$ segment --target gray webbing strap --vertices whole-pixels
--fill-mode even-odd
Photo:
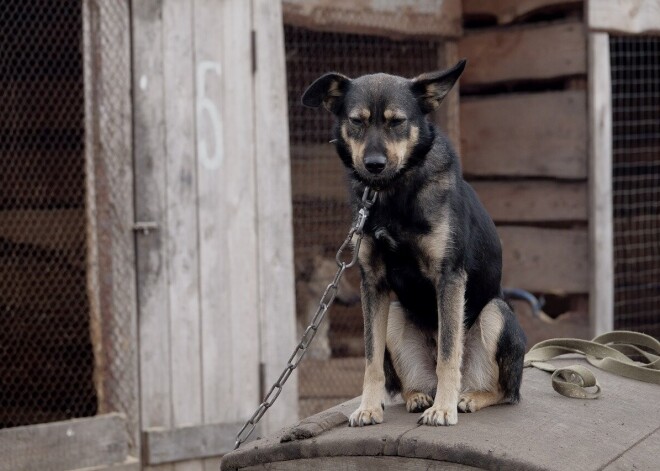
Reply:
[[[592,372],[587,368],[579,365],[557,368],[546,362],[560,355],[572,353],[584,355],[586,359],[591,365],[620,376],[660,385],[660,342],[651,336],[635,332],[625,331],[614,331],[596,337],[591,341],[570,338],[546,340],[534,345],[524,357],[524,367],[534,367],[552,373],[552,386],[559,393],[568,397],[586,399],[595,399],[600,396],[601,388]],[[633,361],[633,357],[644,358],[646,362]],[[588,391],[592,386],[595,391]]]

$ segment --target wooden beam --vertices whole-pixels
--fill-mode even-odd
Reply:
[[[153,465],[189,460],[194,460],[223,455],[233,449],[237,431],[242,427],[243,423],[220,423],[174,428],[176,429],[164,429],[154,428],[145,430],[143,434],[144,451],[143,456],[146,464]]]
[[[256,45],[256,72],[254,76],[255,112],[255,154],[257,209],[257,227],[260,330],[260,361],[263,366],[263,380],[269,385],[276,381],[284,368],[296,341],[295,314],[295,293],[291,183],[285,53],[281,4],[270,0],[253,0],[252,17]],[[264,431],[273,431],[285,426],[298,415],[297,373],[289,379],[286,388],[278,399],[278,405],[264,419]]]
[[[131,14],[130,1],[124,0],[110,3],[98,0],[84,0],[83,5],[83,64],[85,116],[85,165],[87,236],[87,288],[90,307],[90,328],[95,360],[95,383],[100,413],[119,411],[125,413],[131,439],[131,454],[139,455],[139,411],[137,307],[137,296],[135,282],[134,196],[132,122]]]
[[[113,413],[89,418],[10,428],[0,430],[0,471],[26,470],[31,469],[65,470],[122,463],[127,460],[129,447],[126,418],[121,414]]]
[[[496,1],[490,0],[463,0],[463,13],[464,17],[480,16],[496,17],[498,24],[505,24],[514,22],[524,17],[537,12],[544,12],[562,10],[575,9],[583,4],[583,0],[501,0]]]
[[[587,23],[590,30],[595,31],[603,31],[630,34],[660,34],[660,2],[656,0],[592,0],[588,2],[587,15]]]
[[[612,103],[609,34],[605,33],[590,33],[589,38],[589,128],[590,139],[589,152],[589,235],[590,257],[590,321],[593,334],[597,335],[612,330],[614,325],[614,280],[613,235],[612,152]]]
[[[587,174],[587,133],[586,94],[582,91],[563,91],[557,92],[507,95],[484,98],[466,99],[461,101],[461,142],[464,172],[469,175],[482,176],[538,176],[568,178],[585,178]]]
[[[495,222],[504,222],[509,223],[524,222],[587,221],[587,184],[582,182],[548,181],[526,180],[524,181],[475,181],[471,183],[488,212]]]
[[[96,466],[92,467],[78,468],[71,471],[141,471],[142,467],[140,461],[137,459],[132,457],[128,457],[123,463],[107,465]]]
[[[85,210],[81,209],[29,210],[22,210],[0,211],[0,237],[16,243],[34,245],[41,248],[59,251],[65,256],[72,254],[71,262],[76,263],[81,262],[78,260],[79,250],[85,245]]]
[[[545,25],[541,26],[537,25],[503,29],[489,29],[467,35],[458,42],[459,56],[468,59],[468,64],[461,80],[461,86],[477,85],[522,80],[548,79],[585,74],[587,70],[586,61],[586,40],[583,23],[572,21],[566,23]]]
[[[301,397],[310,398],[336,398],[353,397],[360,394],[364,375],[364,358],[339,358],[327,360],[319,360],[307,359],[300,364],[300,384],[299,393]],[[328,381],[328,378],[341,377],[343,381]]]
[[[541,292],[561,294],[576,293],[587,293],[589,288],[588,236],[586,230],[573,229],[569,230],[508,226],[498,227],[498,232],[502,241],[503,255],[503,286],[521,288],[534,292]]]
[[[357,2],[350,0],[283,0],[282,5],[285,23],[310,29],[351,33],[404,37],[417,36],[426,36],[459,37],[462,33],[461,0],[369,0]]]
[[[136,207],[136,222],[156,222],[159,228],[146,232],[138,232],[136,236],[137,256],[137,281],[139,317],[140,386],[141,428],[172,427],[172,379],[168,360],[171,356],[168,299],[168,278],[167,261],[165,256],[168,242],[166,233],[163,229],[166,207],[165,129],[164,114],[165,104],[163,62],[163,2],[156,0],[147,0],[134,3],[132,10],[134,143]],[[170,471],[171,467],[162,469],[158,471]]]

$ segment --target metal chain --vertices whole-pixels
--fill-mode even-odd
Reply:
[[[249,437],[262,417],[273,404],[282,391],[285,383],[301,361],[315,336],[320,325],[324,318],[327,311],[334,301],[338,290],[338,285],[346,269],[350,268],[356,264],[363,233],[363,228],[369,214],[369,210],[376,201],[378,192],[366,187],[363,194],[357,217],[336,255],[336,262],[339,268],[333,280],[327,287],[320,300],[318,308],[310,324],[305,331],[290,357],[284,370],[266,395],[262,402],[254,413],[237,434],[234,449],[238,449]],[[351,259],[347,262],[342,260],[343,253],[354,237],[356,238]]]

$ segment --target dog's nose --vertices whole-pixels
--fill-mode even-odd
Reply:
[[[385,156],[380,154],[374,154],[366,157],[364,161],[366,169],[373,174],[377,174],[381,173],[384,169],[386,165],[387,160]]]

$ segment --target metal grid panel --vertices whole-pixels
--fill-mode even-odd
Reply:
[[[613,185],[614,227],[615,290],[615,328],[641,331],[660,338],[660,38],[639,36],[612,37],[610,42],[612,78],[613,124]]]
[[[44,0],[6,0],[0,7],[0,212],[0,428],[95,415],[97,408],[97,398],[93,382],[94,358],[89,329],[89,305],[86,290],[84,127],[82,56],[81,2],[52,2]]]
[[[350,225],[350,210],[347,203],[346,184],[342,165],[329,142],[334,118],[326,111],[307,109],[300,104],[300,98],[307,85],[327,71],[337,71],[352,77],[368,73],[385,72],[410,77],[438,68],[441,42],[433,40],[411,40],[395,41],[384,37],[339,33],[317,32],[298,27],[285,26],[285,36],[292,174],[294,239],[298,316],[306,321],[309,313],[334,274],[332,260]],[[319,351],[316,359],[305,359],[300,381],[301,401],[300,415],[304,417],[360,393],[363,369],[362,317],[359,302],[349,307],[334,306],[325,322],[330,324],[329,338],[330,356]],[[359,274],[357,270],[346,272],[351,286],[344,286],[345,301],[354,301],[359,288]],[[324,340],[317,338],[315,344],[323,345]]]

